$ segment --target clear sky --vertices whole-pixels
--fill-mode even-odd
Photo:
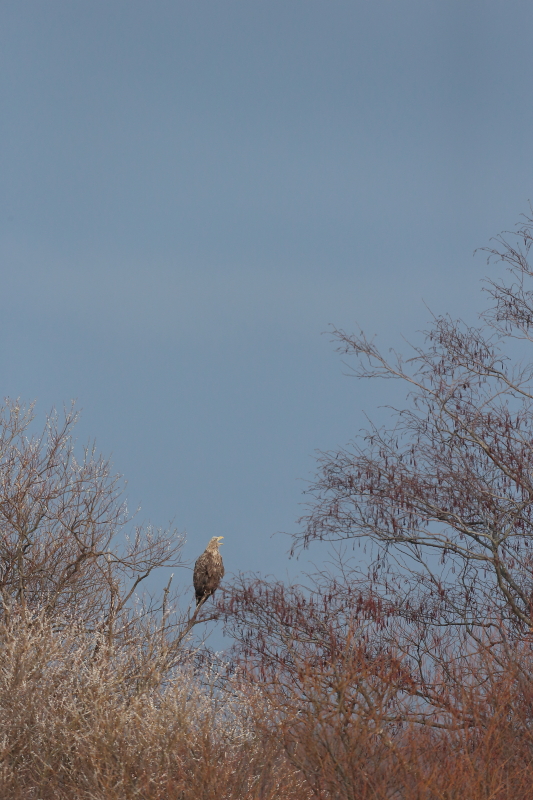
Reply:
[[[326,332],[329,323],[379,334],[377,342],[398,347],[428,322],[429,310],[469,317],[482,305],[478,283],[487,270],[483,257],[471,254],[501,230],[513,226],[533,196],[533,3],[513,0],[349,0],[247,0],[155,0],[2,0],[0,7],[0,166],[0,394],[37,400],[38,415],[75,398],[83,411],[80,438],[92,437],[129,481],[130,506],[143,505],[139,517],[163,525],[172,519],[188,536],[187,557],[194,559],[212,535],[225,535],[224,556],[228,571],[251,570],[283,575],[299,567],[286,559],[287,541],[273,532],[295,530],[317,449],[335,448],[348,441],[387,398],[388,385],[358,384],[347,376]]]

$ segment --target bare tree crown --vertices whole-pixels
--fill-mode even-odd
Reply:
[[[84,619],[94,625],[103,619],[109,624],[123,614],[141,583],[158,567],[179,565],[182,538],[170,530],[157,530],[132,524],[122,497],[122,487],[119,477],[112,473],[109,462],[98,455],[93,447],[84,447],[79,458],[76,454],[72,434],[77,418],[73,411],[50,415],[42,432],[33,434],[33,408],[23,408],[18,402],[8,401],[0,411],[0,595],[4,610],[20,605]]]
[[[393,378],[404,382],[409,391],[410,403],[396,413],[392,428],[372,427],[345,449],[322,454],[319,476],[313,488],[314,499],[302,534],[296,537],[296,548],[316,540],[340,541],[369,536],[378,546],[383,557],[401,562],[409,574],[432,594],[447,599],[447,610],[458,622],[481,624],[506,618],[528,629],[532,627],[533,573],[533,357],[526,352],[524,361],[517,357],[518,347],[533,340],[533,270],[528,259],[533,237],[533,219],[527,218],[514,234],[501,235],[488,250],[489,258],[504,261],[511,279],[488,282],[486,288],[492,304],[474,328],[445,316],[436,318],[426,337],[426,347],[415,347],[407,360],[393,352],[385,356],[365,334],[351,335],[342,330],[334,330],[341,353],[354,357],[354,374],[362,378]]]

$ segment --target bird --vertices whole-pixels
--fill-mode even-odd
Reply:
[[[222,559],[219,549],[221,541],[224,537],[216,537],[211,538],[205,550],[196,561],[193,574],[193,584],[196,596],[196,608],[211,596],[217,589],[224,575],[224,568]]]

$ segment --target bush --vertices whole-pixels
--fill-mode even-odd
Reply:
[[[276,737],[258,733],[253,724],[252,694],[247,695],[235,679],[225,679],[223,692],[218,686],[220,670],[195,668],[191,662],[177,667],[171,679],[154,681],[152,660],[147,661],[143,656],[144,644],[141,639],[108,649],[95,647],[95,638],[73,622],[59,625],[44,615],[14,615],[0,630],[0,795],[15,800],[30,798],[61,800],[142,798],[146,800],[190,800],[301,799],[309,796],[296,770],[290,766]]]

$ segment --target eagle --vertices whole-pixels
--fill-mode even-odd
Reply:
[[[204,552],[200,555],[195,564],[193,575],[193,585],[195,590],[197,607],[211,596],[217,589],[224,575],[224,568],[222,559],[219,549],[221,541],[224,537],[219,536],[211,538]]]

